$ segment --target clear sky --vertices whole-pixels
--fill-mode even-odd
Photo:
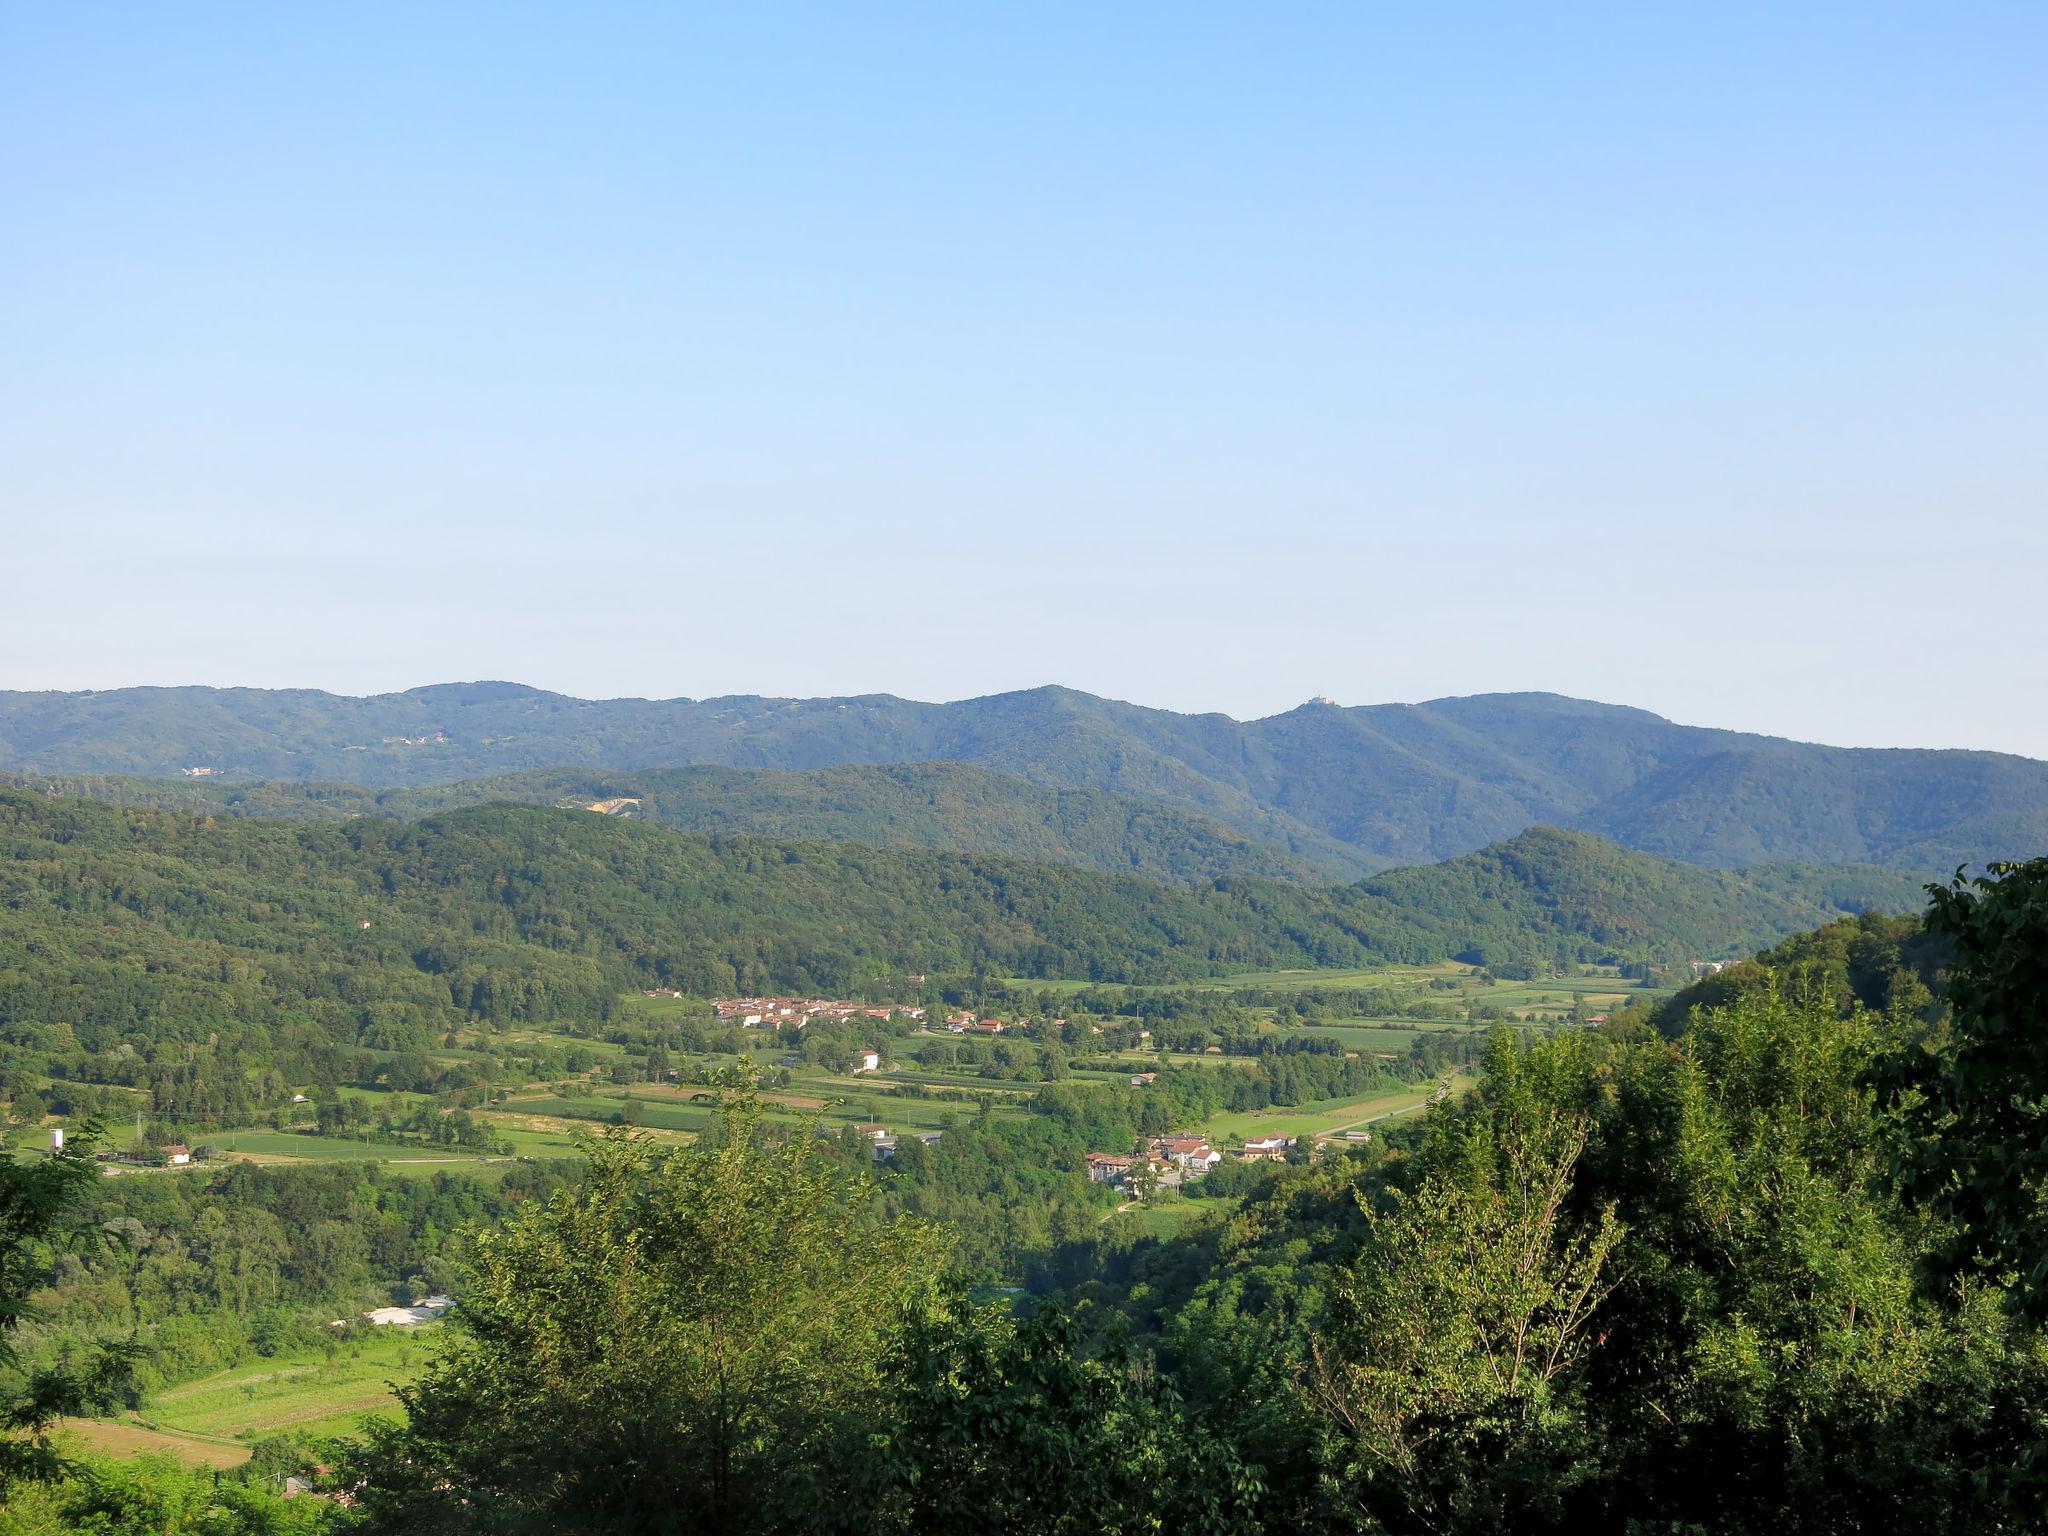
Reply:
[[[1347,704],[1534,687],[1641,705],[1683,719],[1848,743],[2048,747],[2048,5],[1469,5],[1116,3],[993,5],[0,4],[0,687],[209,682],[369,691],[492,676],[592,695],[893,692],[940,699],[1053,682],[1167,707],[1263,715],[1322,691]]]

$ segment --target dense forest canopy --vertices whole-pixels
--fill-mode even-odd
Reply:
[[[1260,721],[1173,714],[1054,687],[935,705],[875,694],[843,699],[581,700],[509,683],[467,683],[357,699],[310,691],[190,688],[0,694],[0,769],[39,774],[179,775],[194,768],[237,779],[323,780],[387,789],[551,768],[634,770],[705,764],[804,771],[848,764],[970,763],[1039,785],[1088,790],[1194,811],[1336,875],[1465,854],[1538,824],[1577,826],[1641,849],[1719,868],[1768,862],[1871,863],[1928,874],[2048,849],[2048,764],[1987,752],[1841,749],[1676,724],[1644,711],[1530,693],[1351,708],[1318,702]]]

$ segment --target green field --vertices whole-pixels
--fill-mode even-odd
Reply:
[[[482,1155],[468,1151],[267,1130],[241,1130],[209,1134],[207,1144],[224,1152],[263,1161],[383,1161],[393,1172],[427,1174],[461,1168],[473,1168],[489,1160]]]
[[[1197,1128],[1214,1146],[1225,1147],[1237,1145],[1249,1137],[1277,1135],[1296,1137],[1333,1133],[1369,1121],[1414,1113],[1424,1107],[1437,1089],[1434,1083],[1417,1085],[1375,1095],[1285,1108],[1226,1112],[1213,1117]],[[1470,1078],[1453,1079],[1453,1092],[1470,1085]]]
[[[180,1440],[191,1445],[191,1460],[232,1460],[232,1452],[270,1434],[286,1432],[322,1437],[354,1433],[365,1415],[396,1412],[390,1384],[411,1379],[428,1361],[442,1336],[440,1323],[409,1328],[388,1327],[337,1345],[332,1355],[324,1351],[257,1360],[190,1382],[151,1393],[138,1413],[78,1427],[87,1442],[109,1445],[125,1438],[139,1442],[146,1433],[175,1451]]]
[[[1228,1201],[1200,1202],[1169,1196],[1155,1201],[1137,1203],[1129,1209],[1115,1212],[1109,1220],[1134,1227],[1145,1237],[1167,1240],[1179,1237],[1191,1226],[1207,1218],[1212,1218],[1231,1207]]]
[[[1462,1031],[1486,1027],[1455,1023],[1350,1019],[1334,1024],[1312,1024],[1299,1027],[1301,1033],[1337,1039],[1351,1050],[1399,1054],[1406,1054],[1420,1035],[1433,1031],[1449,1030]]]

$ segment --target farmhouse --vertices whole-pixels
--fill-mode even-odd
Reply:
[[[1115,1185],[1123,1183],[1139,1160],[1135,1157],[1104,1153],[1088,1153],[1086,1159],[1087,1172],[1091,1182]]]
[[[851,1071],[855,1073],[875,1071],[881,1068],[881,1056],[878,1050],[872,1049],[855,1050]]]
[[[1167,1137],[1155,1141],[1153,1147],[1154,1153],[1196,1176],[1203,1174],[1221,1160],[1221,1154],[1215,1151],[1204,1139],[1197,1137]]]
[[[182,1144],[167,1144],[162,1149],[165,1160],[173,1166],[189,1164],[192,1160],[192,1153],[190,1147]]]

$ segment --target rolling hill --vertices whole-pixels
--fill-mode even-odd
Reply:
[[[637,770],[533,769],[447,785],[372,790],[353,785],[273,780],[251,782],[105,775],[66,779],[24,774],[0,775],[0,783],[23,790],[195,813],[290,820],[341,820],[365,814],[412,820],[450,809],[493,801],[596,809],[691,830],[801,840],[849,840],[881,847],[916,847],[1008,855],[1189,884],[1238,874],[1318,884],[1377,868],[1330,839],[1316,863],[1254,840],[1224,823],[1167,805],[1127,799],[1098,791],[1033,784],[960,762],[899,765],[854,765],[806,771],[698,767]]]
[[[411,1049],[465,1015],[509,1023],[604,1017],[618,991],[661,983],[699,992],[775,987],[841,991],[914,971],[1168,982],[1247,968],[1341,966],[1465,956],[1487,962],[1735,956],[1868,901],[1912,906],[1911,882],[1882,871],[1774,871],[1755,876],[1699,869],[1619,848],[1586,834],[1537,829],[1477,855],[1328,890],[1239,877],[1194,889],[1061,866],[979,855],[698,834],[583,812],[491,804],[408,822],[366,817],[338,824],[199,817],[0,790],[0,1028],[70,1028],[88,1051],[278,1035]]]
[[[1962,862],[2026,856],[2048,847],[2048,763],[1992,753],[1834,748],[1676,724],[1648,712],[1545,694],[1506,694],[1349,708],[1319,702],[1255,722],[1143,708],[1054,687],[935,705],[879,695],[834,699],[581,700],[509,683],[447,684],[361,699],[308,691],[188,688],[0,694],[0,768],[26,773],[179,775],[198,768],[224,779],[328,780],[380,789],[429,786],[541,768],[654,769],[701,765],[805,771],[854,764],[968,763],[1043,787],[1092,791],[1192,811],[1333,875],[1455,857],[1541,824],[1582,828],[1693,863],[1732,868],[1764,859],[1802,863],[1861,862],[1935,874]]]

